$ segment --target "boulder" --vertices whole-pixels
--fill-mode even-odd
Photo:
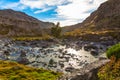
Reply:
[[[66,67],[65,70],[67,72],[72,72],[76,69],[73,67]]]
[[[97,50],[92,49],[90,52],[91,55],[96,56],[99,54]]]
[[[25,58],[21,57],[23,58],[18,58],[17,62],[18,60],[18,63],[27,65],[28,64],[30,63],[28,59],[26,58]]]
[[[20,56],[21,57],[25,57],[26,56],[26,52],[22,50]]]
[[[4,51],[4,55],[9,56],[10,54],[8,51]]]

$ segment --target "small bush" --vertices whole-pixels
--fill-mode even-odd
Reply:
[[[117,60],[118,59],[120,58],[120,43],[117,44],[109,48],[106,53],[107,57],[110,58],[111,56],[115,56]]]
[[[58,21],[57,25],[51,28],[51,35],[57,38],[60,38],[61,36],[61,32],[62,30],[60,26],[60,23]]]

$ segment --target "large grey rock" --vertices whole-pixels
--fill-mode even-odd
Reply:
[[[98,78],[97,74],[100,67],[101,67],[110,61],[111,60],[106,59],[102,59],[97,61],[96,61],[88,65],[83,68],[75,70],[73,70],[71,74],[62,76],[59,80],[98,80]],[[71,70],[71,69],[70,68],[70,70]]]

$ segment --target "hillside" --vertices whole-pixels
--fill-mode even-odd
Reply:
[[[7,10],[0,10],[0,36],[40,36],[45,33],[47,33],[42,29],[50,28],[54,26],[54,24],[49,22],[44,22],[30,16],[22,12],[16,11],[9,9],[5,9]]]
[[[100,7],[87,18],[81,23],[74,25],[66,27],[68,28],[63,28],[63,31],[67,31],[68,32],[64,35],[69,36],[82,36],[85,35],[83,36],[93,35],[91,36],[95,35],[102,36],[100,35],[105,36],[103,35],[108,36],[113,36],[111,37],[119,39],[120,37],[119,35],[120,31],[120,0],[108,0],[108,1],[100,5]],[[74,28],[74,32],[73,30]]]
[[[97,29],[104,29],[102,28],[107,29],[120,28],[120,0],[108,0],[108,1],[102,4],[101,5],[98,9],[99,10],[97,10],[90,15],[83,23],[83,26],[88,27],[95,27]]]

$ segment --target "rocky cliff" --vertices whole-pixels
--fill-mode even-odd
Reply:
[[[5,9],[7,10],[0,10],[0,35],[11,36],[15,36],[26,35],[24,36],[28,35],[31,36],[44,34],[46,32],[42,29],[50,28],[55,25],[52,23],[47,22],[43,22],[26,14],[22,12],[16,11],[9,9]]]

